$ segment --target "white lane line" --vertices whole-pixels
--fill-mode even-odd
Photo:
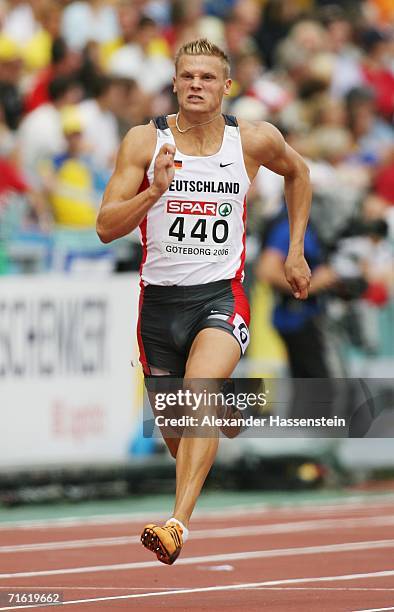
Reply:
[[[138,591],[146,591],[146,587],[138,587],[134,586],[122,587],[112,587],[90,586],[50,586],[52,587],[32,585],[28,586],[24,585],[12,586],[8,585],[6,586],[0,586],[0,593],[5,592],[9,589],[15,591],[21,592],[32,591],[47,591],[51,592],[56,591],[75,590],[90,591],[88,590],[99,591],[131,591],[129,590]],[[150,586],[149,588],[153,591],[158,590],[169,590],[187,588],[189,587],[166,587],[162,586],[158,587],[154,587]]]
[[[67,601],[63,601],[62,605],[71,605],[104,601],[108,601],[132,599],[161,596],[216,592],[221,591],[228,591],[252,589],[257,589],[261,587],[277,586],[281,585],[323,582],[338,581],[357,580],[393,576],[394,570],[386,570],[378,572],[340,575],[335,576],[315,577],[286,579],[260,582],[235,584],[219,586],[190,588],[178,590],[142,593],[84,599]],[[34,605],[18,606],[18,609],[37,608],[41,604]],[[11,610],[16,608],[2,607],[0,611]],[[374,612],[372,611],[358,611],[361,612]]]
[[[394,610],[394,607],[384,607],[386,608],[381,608],[367,609],[352,611],[355,612],[381,612],[390,610]]]
[[[277,515],[297,511],[301,513],[326,513],[342,511],[346,512],[354,510],[369,511],[373,509],[386,509],[394,506],[394,494],[354,496],[344,499],[339,499],[314,504],[309,501],[297,503],[292,502],[274,503],[264,503],[253,502],[249,505],[235,505],[228,509],[197,510],[193,515],[194,519],[231,517],[269,514],[273,512]],[[107,525],[146,521],[147,511],[138,513],[123,513],[115,514],[68,517],[57,518],[5,521],[0,522],[0,530],[42,528],[63,528],[90,525]],[[149,512],[149,519],[153,521],[168,518],[168,513],[162,512]]]
[[[323,545],[304,547],[283,548],[233,553],[228,553],[213,555],[197,556],[180,558],[177,562],[177,566],[182,565],[190,565],[235,560],[241,560],[307,555],[365,550],[394,548],[394,539],[386,540],[353,542],[330,545]],[[122,571],[136,569],[143,569],[152,567],[164,569],[165,565],[159,564],[157,560],[144,562],[135,562],[94,566],[89,566],[33,571],[0,574],[0,580],[9,579],[46,576],[93,573],[115,571]]]
[[[268,590],[287,591],[285,590],[294,591],[308,591],[312,590],[317,591],[360,591],[364,592],[365,591],[369,592],[374,591],[385,592],[389,592],[394,591],[394,588],[360,587],[296,587],[289,587],[285,586],[277,587],[266,586],[262,587],[257,587],[253,590]]]
[[[195,530],[190,532],[189,539],[196,540],[210,538],[231,538],[249,536],[254,536],[270,534],[281,534],[301,532],[330,530],[335,529],[368,528],[394,525],[394,515],[377,517],[334,519],[321,519],[305,521],[297,521],[259,525],[247,525],[228,528]],[[140,544],[140,536],[118,536],[114,537],[82,539],[26,544],[0,546],[0,554],[57,550],[129,545],[134,544]]]
[[[0,592],[9,590],[21,592],[32,591],[47,591],[51,592],[56,591],[112,591],[146,591],[146,587],[138,587],[134,586],[122,587],[81,586],[52,586],[50,587],[33,585],[25,586],[27,585],[9,586],[0,586]],[[294,587],[280,586],[276,587],[268,586],[262,587],[255,587],[254,590],[304,590],[339,591],[376,591],[389,592],[394,591],[394,587],[320,587]],[[189,587],[154,587],[150,586],[150,591],[169,590],[181,590]]]

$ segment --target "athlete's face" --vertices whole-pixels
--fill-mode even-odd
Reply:
[[[231,79],[226,77],[223,63],[220,58],[211,56],[198,56],[182,55],[179,60],[177,71],[173,82],[174,86],[174,90],[177,94],[179,107],[187,111],[205,113],[215,111],[220,112],[223,96],[229,93],[231,85]]]

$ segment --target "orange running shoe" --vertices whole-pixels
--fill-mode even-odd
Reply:
[[[180,554],[183,544],[183,531],[181,526],[174,522],[171,522],[163,527],[161,527],[154,524],[149,524],[145,526],[141,535],[141,542],[147,549],[155,553],[159,561],[169,565],[173,564]]]

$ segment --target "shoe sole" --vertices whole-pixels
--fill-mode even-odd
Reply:
[[[163,563],[169,565],[173,564],[178,557],[181,551],[181,548],[177,548],[174,553],[170,554],[169,553],[154,530],[150,528],[145,528],[141,536],[141,542],[145,548],[156,554],[158,560]]]

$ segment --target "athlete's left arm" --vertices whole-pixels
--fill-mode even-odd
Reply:
[[[304,238],[310,211],[312,192],[308,167],[300,155],[286,143],[280,132],[273,125],[264,122],[251,125],[245,130],[243,140],[246,157],[251,157],[255,164],[264,166],[276,173],[282,175],[285,181],[285,198],[288,210],[290,230],[290,242],[288,255],[285,264],[285,274],[295,297],[301,299],[307,299],[311,275],[309,267],[304,257]],[[250,127],[253,127],[253,139],[251,135]]]

